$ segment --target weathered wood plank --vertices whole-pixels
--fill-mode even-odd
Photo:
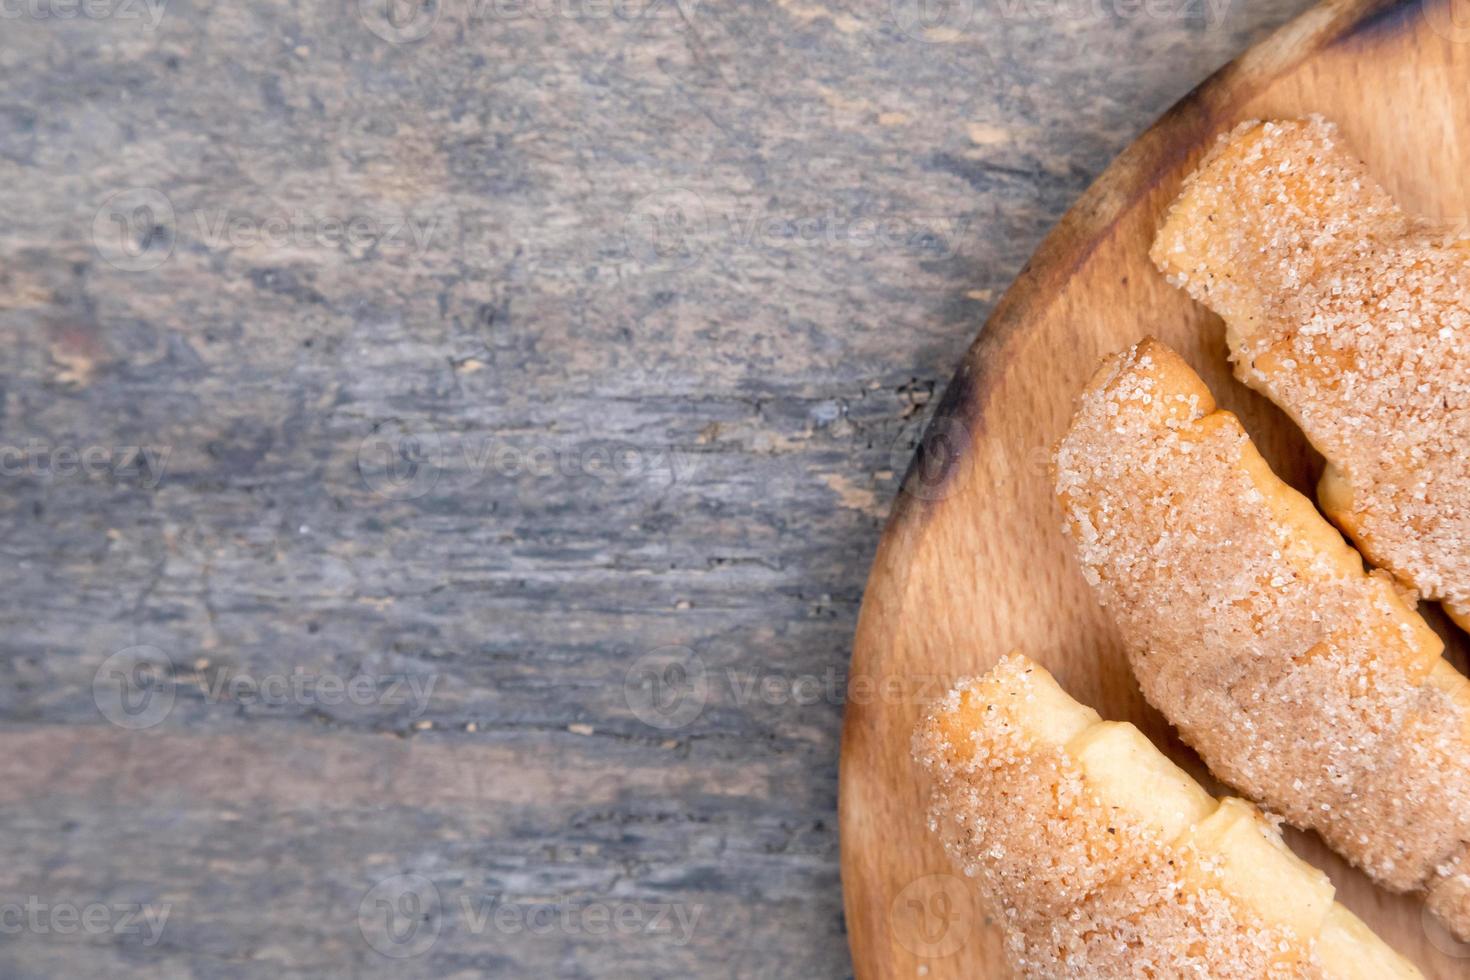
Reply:
[[[926,33],[907,0],[838,4],[690,3],[519,5],[446,0],[424,39],[395,45],[369,30],[356,4],[172,1],[154,8],[116,3],[103,18],[7,12],[0,43],[0,332],[9,354],[0,373],[0,659],[2,904],[168,904],[160,939],[24,929],[0,937],[4,976],[835,976],[849,970],[837,878],[835,780],[841,690],[858,601],[880,523],[929,406],[989,307],[1057,215],[1133,134],[1208,71],[1303,5],[954,3]],[[359,906],[378,881],[409,873],[431,880],[443,904],[432,947],[406,960],[381,956],[358,927]],[[119,706],[109,656],[147,646],[172,707],[149,729],[111,725],[98,705]],[[706,704],[687,720],[676,702],[650,703],[643,666],[694,663],[704,667]],[[630,917],[699,910],[687,938],[600,926],[595,906]],[[556,924],[535,934],[484,924],[496,901],[509,910],[555,909]],[[366,700],[289,687],[294,675],[377,685]],[[386,694],[399,677],[433,684],[423,700]]]

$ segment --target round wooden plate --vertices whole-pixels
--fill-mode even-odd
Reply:
[[[981,673],[1006,650],[1019,649],[1046,665],[1070,693],[1108,718],[1132,721],[1195,775],[1213,786],[1200,764],[1142,698],[1109,622],[1086,586],[1065,539],[1047,473],[1049,454],[1070,416],[1074,398],[1103,355],[1151,333],[1180,351],[1204,377],[1223,406],[1237,412],[1278,474],[1310,495],[1320,464],[1295,428],[1270,405],[1230,378],[1222,323],[1165,282],[1145,255],[1161,213],[1216,135],[1244,119],[1321,113],[1337,121],[1356,150],[1408,210],[1449,220],[1470,217],[1470,5],[1463,0],[1398,3],[1346,0],[1316,7],[1228,66],[1182,101],[1115,161],[1053,230],[995,310],[946,392],[903,485],[871,571],[858,626],[841,756],[840,817],[845,907],[858,977],[1007,977],[998,930],[988,921],[969,881],[955,872],[924,824],[928,788],[909,759],[909,736],[925,703],[960,676]],[[1384,893],[1306,834],[1291,834],[1291,844],[1337,882],[1338,897],[1432,978],[1470,976],[1470,952],[1423,916],[1419,900]],[[1463,670],[1465,638],[1443,629]]]

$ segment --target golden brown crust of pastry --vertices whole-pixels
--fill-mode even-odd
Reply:
[[[1224,317],[1237,376],[1287,410],[1330,464],[1318,493],[1324,509],[1372,561],[1431,599],[1439,600],[1460,625],[1470,629],[1470,454],[1463,451],[1470,437],[1470,244],[1462,234],[1409,218],[1344,145],[1334,125],[1316,117],[1308,120],[1243,124],[1220,143],[1185,184],[1155,240],[1151,255],[1170,280]]]
[[[1394,890],[1429,889],[1434,907],[1457,934],[1470,936],[1463,900],[1465,855],[1470,825],[1470,685],[1441,658],[1442,644],[1385,575],[1365,573],[1360,558],[1303,497],[1275,478],[1234,416],[1216,408],[1201,380],[1173,351],[1154,341],[1145,341],[1108,359],[1087,388],[1055,458],[1056,490],[1085,574],[1121,632],[1144,693],[1170,719],[1216,774],[1303,827],[1317,830],[1333,847]]]
[[[1044,669],[1023,657],[1012,654],[981,679],[963,682],[933,708],[914,736],[915,756],[935,780],[930,819],[958,864],[973,877],[1005,927],[1011,965],[1023,976],[1085,978],[1204,976],[1223,978],[1415,978],[1420,974],[1332,899],[1332,887],[1323,874],[1292,855],[1254,808],[1235,799],[1220,804],[1160,754],[1131,726],[1105,722],[1066,696]]]

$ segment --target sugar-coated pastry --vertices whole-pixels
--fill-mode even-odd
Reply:
[[[1169,278],[1224,318],[1237,376],[1287,410],[1329,464],[1318,489],[1323,508],[1370,560],[1431,600],[1439,600],[1460,625],[1470,630],[1470,387],[1470,239],[1408,217],[1347,148],[1334,125],[1318,117],[1309,120],[1244,124],[1224,139],[1187,181],[1153,245],[1152,257]]]
[[[1441,657],[1442,642],[1400,594],[1390,575],[1365,572],[1361,558],[1304,498],[1274,476],[1233,414],[1218,410],[1204,383],[1175,352],[1151,339],[1108,358],[1089,384],[1056,455],[1054,475],[1061,507],[1087,579],[1117,625],[1142,689],[1220,777],[1299,826],[1316,830],[1329,844],[1391,890],[1426,890],[1430,907],[1459,937],[1470,937],[1470,683]]]
[[[975,879],[1007,932],[1007,953],[1016,971],[1027,978],[1209,977],[1218,979],[1276,977],[1369,980],[1420,977],[1419,972],[1338,903],[1326,876],[1294,855],[1254,807],[1238,799],[1217,800],[1159,752],[1132,724],[1107,722],[1066,694],[1046,670],[1013,653],[980,679],[962,682],[933,708],[914,736],[915,757],[935,780],[930,819],[956,863]]]

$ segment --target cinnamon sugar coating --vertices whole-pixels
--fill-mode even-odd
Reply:
[[[1470,629],[1470,437],[1470,242],[1461,229],[1437,228],[1407,216],[1347,149],[1334,125],[1317,116],[1308,120],[1243,124],[1221,142],[1186,182],[1150,252],[1170,280],[1223,317],[1238,378],[1286,409],[1330,464],[1318,492],[1324,509],[1370,559],[1431,600],[1439,600],[1462,627]]]
[[[1255,810],[1237,800],[1219,804],[1154,750],[1131,726],[1112,725],[1066,697],[1043,668],[1012,654],[983,678],[963,682],[935,705],[914,736],[914,756],[935,780],[930,822],[959,866],[973,878],[1006,930],[1006,950],[1013,970],[1027,978],[1213,977],[1218,978],[1415,978],[1419,973],[1332,899],[1327,878],[1289,853]],[[1189,821],[1175,820],[1177,807],[1191,810]]]
[[[1430,891],[1431,906],[1458,935],[1468,937],[1466,844],[1470,835],[1470,685],[1440,657],[1443,645],[1384,574],[1365,572],[1359,556],[1306,500],[1274,476],[1232,414],[1216,410],[1209,391],[1177,354],[1154,340],[1109,357],[1087,388],[1054,460],[1057,492],[1086,577],[1118,626],[1142,689],[1221,778],[1321,837],[1389,889]]]

